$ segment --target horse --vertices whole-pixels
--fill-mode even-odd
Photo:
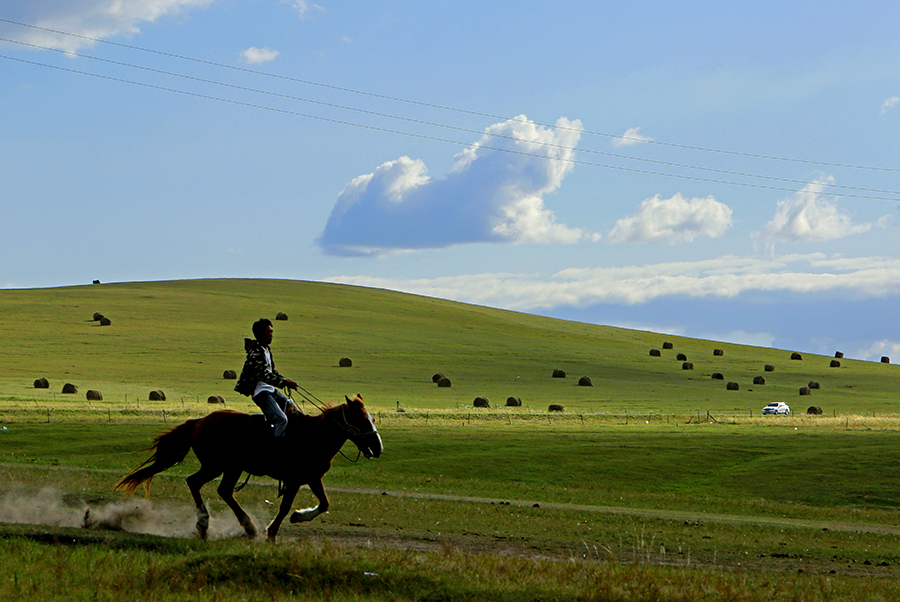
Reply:
[[[292,512],[290,523],[310,521],[328,510],[329,504],[322,481],[334,458],[349,438],[366,458],[378,458],[383,450],[383,444],[371,416],[365,407],[360,394],[353,399],[345,396],[346,403],[323,409],[317,417],[294,411],[290,413],[287,430],[282,438],[274,438],[262,415],[253,415],[227,410],[215,411],[202,418],[189,420],[156,437],[148,450],[154,452],[150,458],[119,481],[115,488],[132,494],[141,483],[146,483],[148,493],[153,476],[181,462],[192,448],[200,463],[200,469],[186,479],[197,509],[197,532],[202,539],[208,538],[209,514],[200,492],[203,485],[222,475],[217,492],[234,513],[249,539],[255,539],[257,532],[252,520],[234,498],[235,487],[242,474],[271,477],[280,481],[282,500],[277,514],[266,529],[268,541],[274,541],[281,524],[289,512],[299,488],[306,483],[319,502],[317,506]]]

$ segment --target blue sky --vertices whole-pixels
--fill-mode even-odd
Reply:
[[[0,233],[3,243],[0,287],[17,288],[188,278],[255,277],[329,281],[380,287],[563,318],[711,339],[873,360],[900,355],[900,326],[894,315],[900,295],[900,4],[884,2],[728,2],[540,3],[534,2],[370,3],[288,0],[9,0],[0,7]]]

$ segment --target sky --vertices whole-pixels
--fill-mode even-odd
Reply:
[[[246,0],[7,0],[0,5],[0,288],[40,288],[112,282],[213,278],[271,278],[335,282],[395,290],[565,319],[707,339],[878,361],[883,355],[900,362],[900,139],[900,4],[887,2],[480,2]]]

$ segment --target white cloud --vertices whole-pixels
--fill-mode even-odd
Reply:
[[[880,114],[883,116],[887,111],[896,106],[900,103],[900,97],[895,96],[885,100],[881,106],[881,110]]]
[[[755,257],[730,256],[698,262],[676,262],[608,268],[570,268],[548,276],[519,273],[488,273],[421,279],[398,279],[351,276],[333,277],[330,281],[396,290],[429,296],[524,311],[566,306],[583,307],[599,303],[639,304],[663,297],[683,296],[698,298],[732,298],[747,292],[817,293],[838,291],[859,296],[881,296],[900,293],[900,259],[880,257],[860,257],[856,258],[830,257],[817,253],[764,259]]]
[[[622,136],[613,138],[611,142],[614,147],[626,147],[635,145],[644,142],[652,141],[652,138],[647,137],[640,134],[640,127],[635,127],[627,130]]]
[[[690,242],[701,236],[715,238],[721,236],[732,224],[732,210],[726,205],[717,201],[712,197],[687,199],[676,193],[671,199],[662,199],[657,195],[642,202],[634,215],[618,220],[609,235],[609,241],[617,243],[640,243],[658,241],[664,241],[673,244],[681,242]]]
[[[5,37],[36,45],[54,48],[73,53],[84,47],[88,47],[96,43],[87,38],[104,39],[120,36],[138,34],[141,23],[154,23],[163,18],[184,14],[193,9],[206,8],[216,0],[133,0],[126,2],[119,0],[42,0],[38,1],[16,3],[4,17],[16,21],[32,24],[39,27],[84,36],[77,37],[4,24],[0,30]]]
[[[324,8],[316,4],[311,3],[306,0],[282,0],[282,3],[291,5],[301,18],[308,18],[313,11],[319,12],[323,12]]]
[[[880,360],[880,358],[886,356],[894,362],[900,354],[900,342],[896,342],[885,340],[873,342],[870,347],[858,350],[853,356],[857,358],[871,360]]]
[[[851,216],[838,208],[834,197],[828,198],[822,196],[823,190],[834,183],[833,176],[823,176],[810,183],[789,198],[778,201],[775,216],[767,223],[762,232],[753,233],[753,237],[761,237],[771,242],[777,239],[795,241],[824,241],[867,232],[873,227],[873,223],[853,224]],[[875,225],[885,225],[888,220],[882,217]]]
[[[241,56],[244,61],[249,64],[260,64],[273,61],[280,55],[279,51],[267,47],[265,48],[250,47],[242,52]]]
[[[580,138],[581,122],[559,118],[556,129],[539,126],[521,116],[490,126],[481,139],[457,155],[453,170],[441,179],[430,179],[424,162],[404,157],[382,164],[373,173],[355,177],[340,194],[318,243],[326,253],[341,255],[378,255],[391,252],[427,248],[441,248],[463,243],[484,242],[511,243],[574,243],[590,235],[585,231],[558,223],[553,213],[544,205],[543,196],[557,189],[573,166],[574,148]]]

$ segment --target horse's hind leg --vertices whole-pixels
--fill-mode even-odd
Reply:
[[[274,543],[278,531],[284,519],[291,510],[291,507],[299,489],[299,484],[295,483],[286,483],[282,495],[282,500],[277,514],[267,528],[267,540]]]
[[[257,536],[257,530],[252,520],[246,513],[234,498],[234,489],[241,475],[241,470],[229,470],[224,473],[217,490],[220,496],[232,510],[237,518],[240,524],[244,529],[248,538],[253,539]]]
[[[197,511],[197,519],[196,528],[201,539],[206,539],[208,534],[209,520],[209,513],[203,500],[200,493],[201,488],[207,483],[221,474],[221,470],[207,467],[201,466],[200,470],[187,478],[186,480],[194,500]]]

